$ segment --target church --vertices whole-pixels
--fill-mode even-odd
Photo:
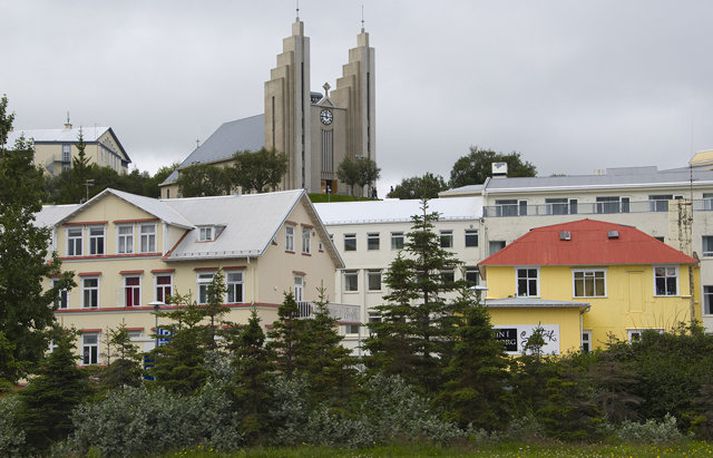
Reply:
[[[257,151],[263,147],[287,154],[288,168],[279,189],[302,189],[317,193],[347,193],[348,187],[337,179],[337,168],[346,157],[366,157],[376,162],[375,131],[375,51],[369,44],[369,35],[363,27],[357,37],[357,46],[349,50],[348,59],[334,88],[325,82],[321,91],[311,91],[310,66],[310,38],[305,35],[304,24],[298,16],[292,26],[292,34],[283,40],[283,49],[276,59],[276,66],[270,70],[270,79],[264,83],[264,113],[241,119],[225,122],[204,142],[195,148],[181,164],[161,185],[161,198],[181,197],[177,181],[182,169],[197,163],[226,167],[232,164],[234,154],[239,151]]]

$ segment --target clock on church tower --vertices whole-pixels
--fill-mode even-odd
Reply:
[[[328,126],[332,124],[333,120],[333,114],[331,110],[327,109],[323,109],[320,113],[320,119],[322,123],[323,124]]]

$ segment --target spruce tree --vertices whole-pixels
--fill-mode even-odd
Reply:
[[[438,404],[445,408],[448,417],[463,427],[470,425],[488,430],[501,429],[507,424],[510,404],[510,399],[506,390],[508,360],[501,343],[495,339],[488,311],[478,303],[474,293],[466,287],[461,290],[457,303],[463,311],[458,316],[453,354],[444,372],[445,383],[437,399]]]
[[[18,414],[19,422],[26,434],[27,442],[34,452],[46,450],[53,442],[65,439],[73,431],[71,413],[88,395],[88,385],[85,372],[76,365],[78,358],[75,353],[76,331],[56,328],[52,331],[55,348],[44,360],[36,377],[31,379],[27,387],[20,392],[21,407]]]
[[[387,373],[400,375],[430,394],[437,392],[440,386],[442,369],[452,350],[454,303],[446,300],[445,295],[459,290],[464,285],[462,280],[454,281],[444,278],[443,272],[455,270],[460,264],[456,257],[442,247],[439,234],[435,230],[434,226],[439,214],[428,212],[428,202],[424,199],[421,209],[423,214],[412,217],[413,224],[407,238],[403,252],[391,265],[386,277],[386,283],[390,292],[385,298],[387,303],[376,308],[382,315],[381,323],[369,324],[372,335],[365,341],[365,347],[370,353],[367,363],[371,368]]]
[[[241,429],[249,443],[259,442],[263,435],[267,432],[269,424],[269,412],[272,405],[272,395],[271,382],[274,376],[273,356],[270,351],[265,345],[265,335],[260,325],[260,321],[254,308],[247,325],[242,328],[234,345],[234,355],[233,364],[235,369],[232,386],[232,394],[236,409],[242,417],[241,424]]]
[[[283,302],[278,309],[278,320],[273,323],[273,327],[268,334],[270,339],[270,349],[275,352],[276,356],[277,369],[288,378],[292,377],[297,369],[298,359],[302,349],[302,338],[305,326],[305,320],[299,319],[299,309],[292,292],[285,293]]]
[[[142,379],[142,368],[141,366],[142,356],[135,344],[131,341],[128,329],[123,321],[117,328],[109,331],[109,347],[117,357],[103,370],[102,379],[103,385],[110,389],[121,388],[129,386],[140,386]]]
[[[14,346],[12,357],[16,363],[14,371],[5,375],[13,382],[31,370],[33,365],[41,360],[49,344],[48,330],[54,323],[53,303],[60,289],[69,289],[74,285],[72,272],[60,273],[60,260],[54,253],[48,261],[48,249],[50,241],[50,229],[34,226],[35,216],[42,208],[44,179],[42,171],[33,164],[34,152],[31,143],[20,138],[14,146],[6,147],[7,138],[15,115],[7,113],[7,98],[3,96],[0,100],[0,331]],[[44,289],[49,278],[57,278],[58,282],[52,288]]]
[[[208,284],[207,291],[207,303],[201,306],[205,315],[209,320],[209,327],[208,325],[209,336],[208,344],[210,349],[216,349],[216,343],[217,327],[222,316],[229,312],[229,308],[224,304],[224,300],[227,289],[226,288],[224,272],[220,268],[213,277],[212,281]]]

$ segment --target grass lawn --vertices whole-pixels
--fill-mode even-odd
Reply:
[[[478,446],[450,447],[441,447],[426,445],[388,446],[354,450],[319,447],[279,448],[253,448],[230,454],[219,454],[203,449],[197,449],[166,455],[171,458],[185,457],[196,458],[349,458],[406,457],[585,457],[713,457],[713,443],[691,441],[678,444],[658,445],[640,444],[636,445],[628,444],[587,444],[583,445],[561,444],[499,444]]]

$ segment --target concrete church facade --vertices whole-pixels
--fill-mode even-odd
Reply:
[[[344,158],[361,156],[376,161],[375,136],[375,51],[369,44],[369,34],[362,28],[357,37],[357,46],[349,50],[349,58],[334,89],[327,82],[322,86],[323,92],[312,91],[310,76],[310,38],[305,35],[303,22],[297,17],[292,26],[292,34],[283,40],[283,51],[277,55],[276,64],[264,86],[264,114],[224,123],[202,144],[189,154],[177,170],[161,184],[161,198],[181,197],[177,181],[182,169],[196,163],[230,166],[237,151],[254,151],[262,148],[273,149],[288,156],[288,170],[283,179],[279,189],[304,189],[310,192],[324,192],[345,193],[348,188],[337,179],[337,169]]]

